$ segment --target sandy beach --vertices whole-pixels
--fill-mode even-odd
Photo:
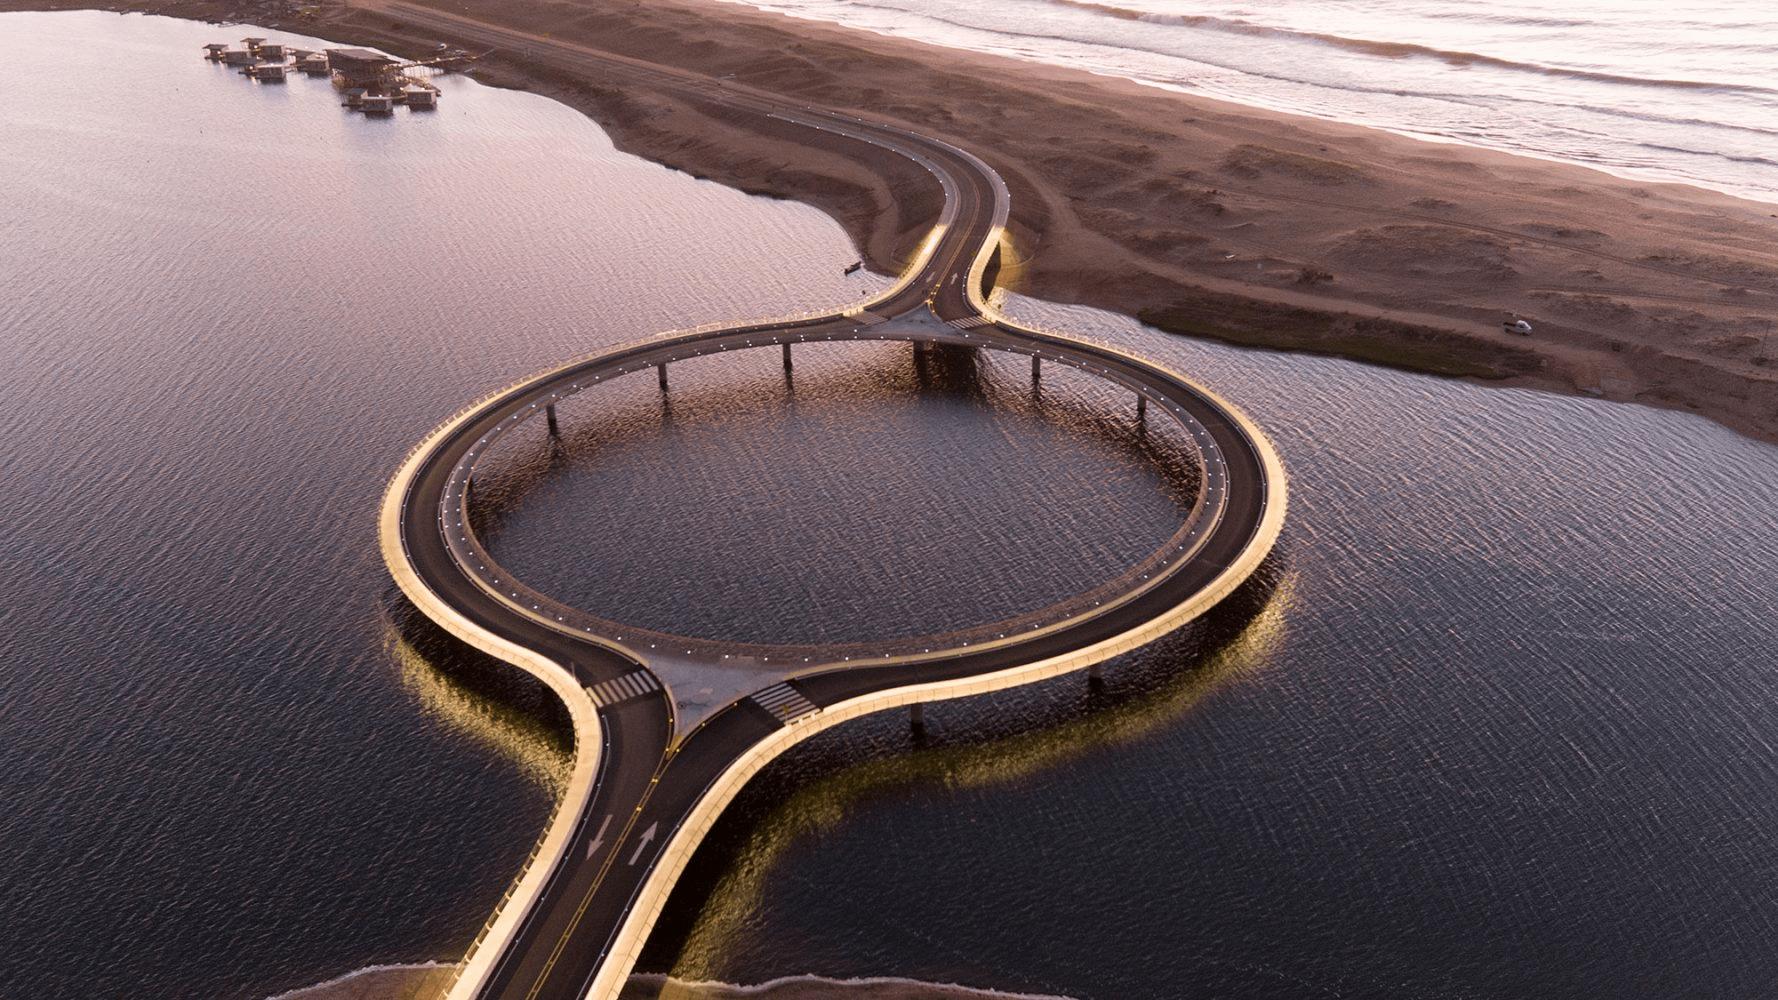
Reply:
[[[744,190],[810,202],[841,220],[873,269],[894,273],[933,218],[940,194],[921,172],[865,149],[812,141],[807,131],[721,109],[700,98],[711,87],[748,88],[788,100],[895,121],[970,148],[1009,179],[1018,267],[1002,281],[1023,295],[1114,310],[1183,334],[1278,349],[1311,351],[1492,384],[1525,386],[1699,412],[1747,435],[1777,441],[1778,207],[1679,185],[1627,181],[1602,172],[1265,111],[1067,70],[911,43],[709,0],[464,0],[454,3],[353,0],[287,13],[282,4],[140,1],[110,7],[266,25],[420,56],[448,44],[481,54],[472,71],[485,81],[545,93],[594,117],[623,149]],[[659,86],[612,82],[597,57],[611,55],[667,69]],[[96,6],[2,0],[0,10]],[[1502,329],[1519,318],[1534,327],[1529,337]]]

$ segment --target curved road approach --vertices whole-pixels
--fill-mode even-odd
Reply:
[[[379,524],[382,553],[398,585],[421,611],[468,643],[536,675],[560,697],[572,717],[576,752],[569,787],[525,868],[473,946],[450,993],[451,998],[615,998],[675,881],[706,832],[747,779],[786,748],[826,728],[876,710],[1002,689],[1090,666],[1168,633],[1228,596],[1260,564],[1279,534],[1285,511],[1285,474],[1265,436],[1234,409],[1183,377],[1112,349],[1018,327],[994,314],[982,299],[1000,248],[1009,205],[1005,185],[984,162],[954,146],[889,126],[776,104],[763,96],[617,61],[612,74],[681,90],[908,156],[938,176],[947,196],[943,213],[917,262],[894,288],[871,302],[835,315],[655,338],[546,372],[473,405],[438,427],[409,454],[386,493]],[[481,549],[466,515],[475,463],[502,434],[530,418],[554,419],[554,403],[602,381],[653,367],[664,383],[672,361],[724,351],[781,353],[788,366],[795,342],[846,339],[910,339],[919,361],[927,345],[944,343],[1030,355],[1034,362],[1072,365],[1129,388],[1141,412],[1151,408],[1185,428],[1204,474],[1196,505],[1170,540],[1135,569],[1062,611],[968,633],[888,646],[829,648],[726,647],[631,630],[556,603],[511,578]],[[509,44],[499,29],[404,5],[386,5],[464,37]]]

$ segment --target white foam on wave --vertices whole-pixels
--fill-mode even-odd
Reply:
[[[1778,164],[1769,156],[1776,25],[1750,22],[1734,6],[1655,17],[1635,0],[1590,0],[1555,15],[1526,0],[1484,10],[1455,0],[1406,0],[1330,6],[1311,0],[1272,0],[1260,5],[1219,0],[875,0],[867,4],[819,0],[731,0],[752,6],[923,41],[1073,68],[1277,111],[1357,124],[1416,138],[1487,148],[1607,171],[1622,177],[1691,184],[1768,202],[1778,201]],[[1646,57],[1651,45],[1663,51],[1660,60]]]
[[[757,984],[741,985],[710,981],[683,981],[656,974],[641,974],[630,977],[632,982],[664,983],[671,981],[676,987],[696,992],[719,993],[728,996],[758,996],[799,986],[820,987],[824,989],[858,990],[861,996],[870,996],[872,990],[879,992],[891,988],[903,991],[896,996],[916,995],[953,1000],[968,998],[993,998],[997,1000],[1073,1000],[1063,995],[1023,993],[889,976],[853,978],[837,978],[806,974],[780,977]]]
[[[675,996],[721,998],[760,997],[795,991],[798,987],[819,988],[825,997],[842,990],[863,997],[891,996],[896,1000],[1073,1000],[1063,995],[1023,993],[897,977],[832,978],[808,974],[784,976],[756,984],[735,984],[713,981],[686,981],[659,974],[635,974],[629,980],[630,988],[640,985],[662,988],[670,983]],[[402,964],[379,964],[356,969],[326,981],[272,995],[265,1000],[392,1000],[409,995],[406,991],[418,977],[435,970],[450,968],[453,963],[427,962]],[[387,993],[379,992],[373,979],[386,979]]]
[[[450,967],[456,963],[435,962],[372,965],[357,969],[317,984],[301,987],[269,996],[265,1000],[319,1000],[330,991],[336,991],[370,977],[394,974],[419,975],[432,970]]]

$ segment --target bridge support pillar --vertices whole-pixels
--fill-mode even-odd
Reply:
[[[1042,360],[1040,355],[1033,354],[1032,358],[1031,369],[1033,381],[1040,379],[1041,375],[1041,368]]]
[[[546,404],[546,414],[547,430],[550,437],[559,437],[559,429],[555,405],[552,401],[551,403]]]
[[[668,383],[667,362],[663,361],[658,364],[657,369],[658,381],[660,389],[664,391],[668,388]]]
[[[1145,418],[1146,408],[1146,397],[1138,393],[1137,406],[1137,419],[1140,421]]]
[[[783,369],[788,372],[792,370],[791,344],[787,341],[782,346],[782,359]]]
[[[924,719],[924,703],[916,703],[909,706],[909,720],[911,730],[916,733],[923,733],[925,728]]]

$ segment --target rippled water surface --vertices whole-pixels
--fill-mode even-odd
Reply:
[[[563,437],[552,446],[541,427],[510,451],[513,500],[490,546],[505,567],[550,596],[624,624],[695,637],[759,643],[842,643],[932,635],[1026,616],[1088,593],[1136,566],[1181,527],[1196,497],[1196,465],[1181,428],[1162,417],[1137,422],[1133,396],[1085,373],[1054,365],[1034,384],[1025,356],[944,352],[917,364],[905,342],[798,345],[791,378],[784,377],[776,348],[672,364],[670,393],[661,393],[651,372],[576,397],[562,408]]]
[[[314,80],[261,87],[201,61],[198,46],[248,31],[85,12],[5,16],[0,38],[0,176],[15,208],[0,219],[0,416],[7,664],[0,674],[1,993],[27,997],[184,996],[256,998],[363,966],[460,954],[524,855],[546,813],[551,764],[521,716],[451,685],[389,623],[402,615],[375,550],[374,512],[386,475],[429,427],[472,397],[540,367],[654,330],[850,301],[881,280],[841,272],[856,255],[835,226],[807,208],[753,200],[619,156],[581,117],[545,101],[447,79],[439,111],[366,122]],[[1344,363],[1205,347],[1101,314],[1018,301],[1016,309],[1186,370],[1258,418],[1292,470],[1291,518],[1265,593],[1241,616],[1115,665],[1096,695],[1078,678],[930,713],[923,747],[896,717],[863,721],[792,758],[725,836],[733,857],[680,900],[652,961],[696,977],[756,982],[787,974],[892,975],[1085,997],[1756,997],[1778,991],[1772,858],[1778,856],[1771,578],[1778,563],[1778,451],[1687,415],[1423,379]],[[630,424],[565,410],[570,454],[503,522],[515,547],[525,522],[623,527],[607,558],[635,559],[647,610],[690,615],[663,588],[710,571],[702,545],[635,546],[632,526],[698,518],[716,480],[744,483],[780,443],[843,442],[798,460],[836,488],[905,461],[920,420],[958,427],[943,443],[972,468],[1019,455],[1057,471],[1041,530],[956,546],[955,581],[1006,545],[1080,553],[983,592],[1019,592],[1116,565],[1174,503],[1129,457],[1090,397],[1073,416],[1037,413],[1007,377],[984,394],[920,391],[889,346],[798,367],[792,395],[769,356],[757,372],[689,371],[670,421],[645,383]],[[871,570],[873,540],[919,534],[864,513],[796,527],[823,533],[781,563],[755,538],[729,591],[808,572],[808,550]],[[977,483],[922,470],[895,479],[934,492],[934,519]],[[652,476],[612,517],[585,493]],[[892,575],[875,585],[886,602],[931,585]],[[936,546],[913,569],[945,571]]]
[[[904,974],[1074,996],[1733,997],[1766,995],[1778,982],[1771,856],[1778,841],[1771,609],[1778,452],[1686,415],[1508,390],[1485,390],[1324,360],[1268,356],[1197,345],[1103,314],[1020,302],[1018,312],[1104,338],[1192,372],[1262,417],[1292,473],[1292,508],[1271,603],[1194,673],[1159,683],[1114,674],[1098,713],[1055,729],[975,746],[969,728],[1000,725],[993,711],[928,710],[929,749],[824,775],[750,826],[739,859],[720,880],[677,962],[685,976],[753,980],[785,969],[857,976],[892,962]],[[892,719],[859,740],[884,748],[907,745]]]
[[[764,202],[620,155],[583,117],[549,101],[444,77],[440,109],[373,121],[343,110],[325,80],[260,86],[201,58],[204,42],[235,40],[252,29],[99,13],[0,16],[0,341],[0,503],[6,656],[0,680],[1,995],[9,997],[261,997],[374,962],[457,957],[528,850],[548,806],[529,769],[486,745],[503,731],[474,709],[452,715],[453,695],[391,642],[392,589],[375,546],[376,503],[397,462],[432,425],[484,391],[598,346],[715,319],[772,315],[857,298],[873,279],[841,272],[857,255],[834,223],[803,205]]]

